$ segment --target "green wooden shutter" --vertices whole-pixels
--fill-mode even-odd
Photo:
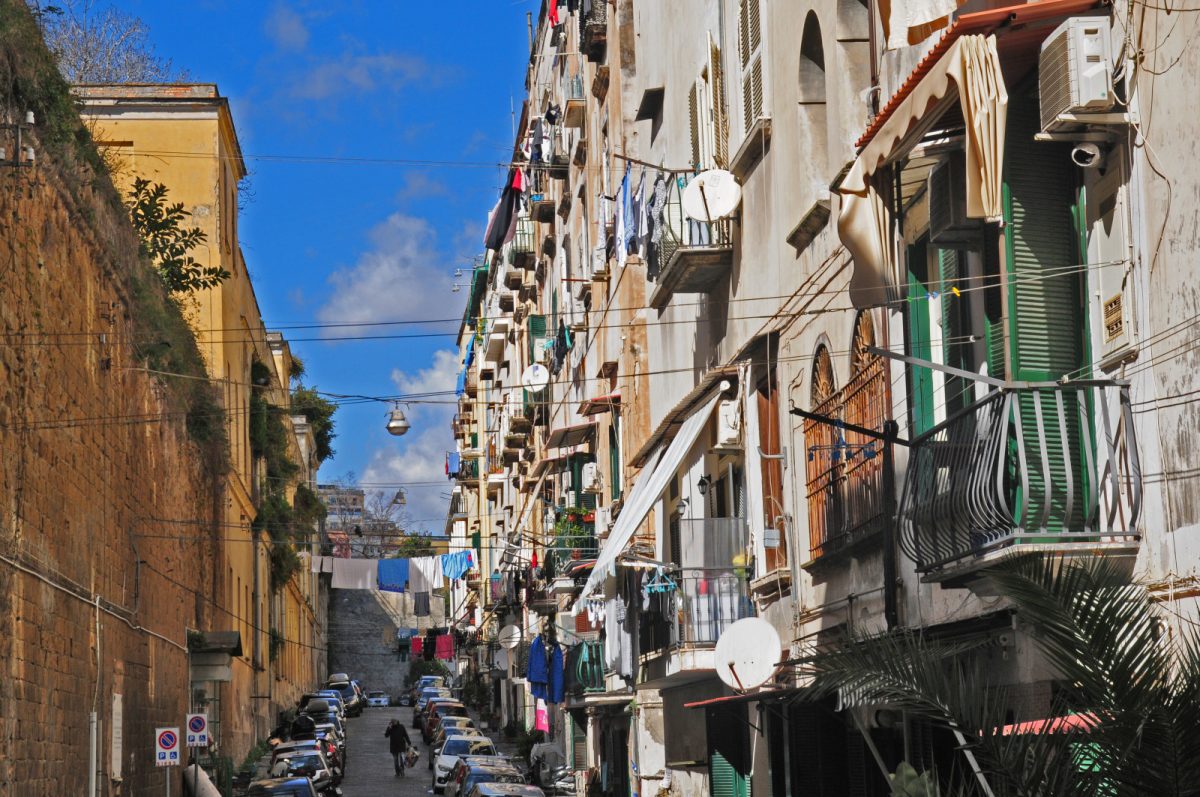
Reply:
[[[714,751],[711,756],[710,763],[710,796],[715,797],[748,797],[748,790],[746,780],[720,752]]]
[[[906,295],[906,308],[910,355],[927,361],[932,359],[928,289],[926,285],[927,257],[927,244],[923,241],[909,247]],[[934,424],[933,374],[928,367],[910,365],[910,410],[912,414],[912,434],[916,435],[928,431]]]
[[[1036,83],[1017,92],[1016,102],[1010,102],[1006,135],[1004,200],[1005,207],[1011,379],[1047,382],[1075,372],[1085,364],[1086,308],[1075,211],[1077,177],[1069,157],[1069,145],[1034,141],[1039,125]],[[1055,397],[1051,391],[1042,391],[1040,399],[1029,393],[1020,394],[1019,408],[1026,453],[1031,506],[1041,508],[1049,488],[1051,503],[1049,530],[1062,530],[1080,522],[1083,502],[1075,500],[1071,518],[1066,517],[1064,445],[1071,452],[1080,452],[1080,426],[1076,413],[1067,413],[1066,441],[1058,424]],[[1043,422],[1039,431],[1035,404],[1040,400]],[[1042,463],[1040,440],[1044,439],[1049,462]],[[1050,485],[1045,484],[1043,464],[1050,466]],[[1072,466],[1078,482],[1082,459]],[[1034,518],[1022,518],[1022,526]]]
[[[533,362],[534,358],[535,346],[540,345],[546,336],[546,317],[543,315],[530,315],[527,322],[527,333],[529,352],[529,362]]]
[[[583,770],[587,768],[587,738],[586,719],[583,723],[578,719],[576,712],[570,712],[571,742],[572,759],[571,764],[573,770]]]
[[[948,366],[970,370],[968,337],[971,333],[969,293],[962,291],[966,286],[962,279],[965,275],[965,261],[960,251],[939,249],[938,254],[941,284],[940,291],[942,312],[943,360]],[[945,411],[947,416],[970,404],[973,397],[973,384],[965,378],[947,375],[945,379]]]
[[[609,436],[610,498],[615,501],[620,498],[622,490],[622,477],[621,479],[619,416],[615,410],[611,414],[611,421],[609,429]]]

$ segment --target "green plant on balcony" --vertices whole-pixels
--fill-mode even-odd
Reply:
[[[596,544],[592,525],[584,520],[590,511],[580,507],[570,507],[563,510],[554,527],[553,554],[560,567],[571,561],[586,558],[594,554]]]

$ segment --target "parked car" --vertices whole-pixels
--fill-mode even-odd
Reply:
[[[336,784],[340,781],[340,773],[335,771],[321,752],[317,750],[298,750],[289,755],[282,756],[275,760],[271,772],[274,777],[308,777],[317,793],[323,797],[337,797],[342,793]]]
[[[467,797],[545,797],[544,791],[534,786],[506,783],[494,783],[486,782],[476,784],[470,791],[466,793]]]
[[[317,694],[323,697],[338,710],[339,714],[344,718],[346,714],[345,707],[345,702],[342,696],[338,691],[331,689],[322,689]]]
[[[332,681],[325,687],[339,692],[345,704],[346,715],[353,717],[361,715],[363,708],[363,702],[353,684],[348,680],[344,681]]]
[[[367,693],[367,705],[370,707],[388,707],[390,704],[390,699],[387,693],[382,691],[372,691]]]
[[[330,723],[320,723],[316,725],[315,736],[320,739],[327,739],[337,746],[338,751],[341,758],[343,769],[347,758],[347,747],[345,734],[340,732],[334,724]]]
[[[247,797],[320,797],[309,777],[284,777],[282,778],[269,778],[255,781],[250,784],[246,793]]]
[[[422,731],[422,738],[426,745],[430,742],[437,724],[441,717],[448,716],[469,716],[466,707],[460,702],[456,700],[443,700],[439,699],[429,701],[424,716]]]
[[[341,672],[332,674],[326,679],[326,683],[339,682],[345,681],[347,682],[351,680],[349,675],[347,673]]]
[[[433,788],[435,793],[441,794],[451,770],[460,758],[467,755],[480,755],[493,756],[497,755],[496,748],[490,739],[480,736],[471,736],[456,735],[447,737],[433,766]]]
[[[432,699],[442,698],[445,699],[452,699],[449,690],[438,687],[423,689],[415,704],[414,709],[412,725],[413,728],[421,728],[424,718],[423,714],[428,702]]]
[[[475,733],[483,735],[476,727],[473,720],[468,716],[444,716],[440,720],[429,743],[430,748],[435,748],[443,742],[446,736],[455,735],[471,735]]]
[[[524,779],[518,770],[508,764],[486,759],[487,763],[472,763],[460,758],[448,777],[444,792],[447,797],[461,797],[469,792],[478,783],[504,783],[525,784]]]
[[[272,766],[281,758],[303,752],[314,751],[322,752],[337,775],[336,781],[339,782],[344,774],[344,764],[336,740],[323,736],[319,738],[294,740],[280,743],[272,749],[270,762]]]
[[[408,691],[410,701],[410,705],[415,704],[422,690],[433,687],[442,688],[446,686],[444,677],[438,676],[421,676],[418,680]]]
[[[431,769],[446,739],[451,736],[476,736],[484,738],[488,738],[478,729],[472,726],[455,728],[453,727],[447,729],[429,742],[430,752],[427,762],[427,767]]]

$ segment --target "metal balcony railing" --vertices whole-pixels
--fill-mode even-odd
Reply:
[[[727,218],[712,222],[698,221],[689,217],[683,209],[682,196],[695,175],[688,173],[675,173],[666,182],[667,194],[663,211],[663,235],[658,245],[660,262],[665,270],[678,250],[692,248],[715,248],[732,247],[731,221]]]
[[[580,642],[577,654],[572,657],[573,670],[570,674],[576,687],[575,694],[587,694],[602,693],[606,691],[604,675],[605,670],[603,648],[603,643],[595,641]]]
[[[1061,553],[1135,547],[1142,496],[1142,480],[1127,384],[1111,381],[1083,381],[1000,389],[913,440],[900,508],[901,544],[923,572],[978,565],[984,555],[1012,548]]]
[[[746,568],[704,568],[683,570],[673,577],[677,585],[674,615],[668,618],[670,625],[670,643],[674,646],[703,646],[715,644],[720,636],[730,625],[738,620],[755,615],[753,602],[750,598],[747,579],[749,572]]]
[[[533,256],[535,243],[534,222],[529,216],[523,215],[517,219],[514,238],[512,244],[512,252],[514,256],[514,263],[524,263],[526,259],[522,256]]]

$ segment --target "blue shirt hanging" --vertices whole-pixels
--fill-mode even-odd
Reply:
[[[409,578],[409,559],[381,559],[378,563],[378,584],[379,590],[384,591],[401,593],[405,592]]]

